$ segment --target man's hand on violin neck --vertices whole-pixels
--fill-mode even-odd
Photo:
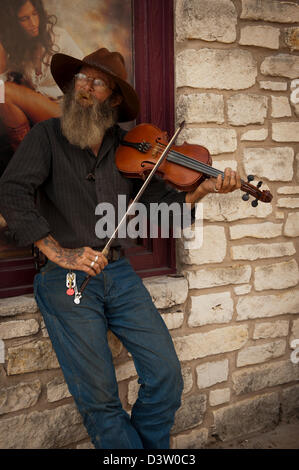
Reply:
[[[217,178],[211,177],[205,180],[192,192],[187,193],[186,198],[186,202],[193,204],[197,202],[207,194],[215,192],[224,193],[228,193],[241,188],[241,179],[239,173],[228,167],[224,171],[224,179],[220,173]]]
[[[66,269],[75,270],[80,270],[85,272],[89,275],[94,276],[100,273],[108,263],[107,259],[100,251],[96,251],[89,247],[82,247],[74,249],[65,248],[61,247],[57,241],[50,235],[34,243],[47,257],[49,259],[55,263]]]

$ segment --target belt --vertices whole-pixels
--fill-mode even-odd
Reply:
[[[116,261],[125,256],[125,252],[123,248],[121,247],[111,247],[109,250],[107,257],[108,263],[112,263],[112,262]],[[93,250],[98,251],[102,251],[102,248],[96,247],[92,247]]]

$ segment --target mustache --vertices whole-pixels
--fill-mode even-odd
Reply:
[[[77,91],[74,97],[75,100],[80,102],[80,101],[84,100],[86,104],[91,105],[89,106],[96,105],[97,103],[96,98],[89,92],[85,90],[80,90],[78,91]]]

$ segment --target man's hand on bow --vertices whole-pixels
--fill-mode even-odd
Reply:
[[[100,251],[96,251],[89,247],[82,247],[73,249],[61,247],[57,241],[50,235],[34,243],[47,257],[49,259],[55,263],[66,269],[75,270],[80,270],[85,272],[89,275],[94,276],[100,273],[108,263],[107,259]]]

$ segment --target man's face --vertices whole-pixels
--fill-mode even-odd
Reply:
[[[91,148],[96,146],[102,142],[105,132],[117,122],[117,117],[116,106],[122,102],[122,95],[112,92],[116,85],[106,74],[91,67],[85,66],[80,69],[79,74],[75,79],[74,85],[65,93],[63,102],[61,119],[62,131],[65,136],[71,144],[77,145],[82,148],[90,147]],[[93,79],[101,79],[94,83]],[[91,80],[86,79],[91,77]]]
[[[83,66],[80,70],[79,75],[82,74],[91,79],[99,79],[102,81],[102,85],[97,84],[90,80],[75,78],[75,98],[82,106],[87,107],[92,105],[94,101],[93,101],[92,97],[94,97],[98,102],[102,103],[113,93],[113,89],[115,85],[111,79],[104,73],[98,70],[88,66]],[[111,103],[112,107],[117,104]]]

